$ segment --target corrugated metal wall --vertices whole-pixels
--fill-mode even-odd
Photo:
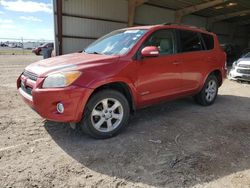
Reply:
[[[84,48],[96,39],[116,29],[127,27],[128,8],[128,4],[127,0],[62,0],[62,10],[63,16],[62,21],[63,29],[62,27],[63,43],[63,54],[74,52],[81,50]],[[135,23],[140,24],[157,24],[167,22],[174,22],[174,11],[172,10],[162,8],[145,4],[139,7],[136,12]],[[215,24],[214,30],[218,35],[221,43],[226,43],[230,42],[230,34],[232,31],[232,27],[227,23],[222,22]],[[206,28],[207,19],[206,18],[193,15],[185,16],[184,21],[185,24],[193,25]],[[236,32],[236,38],[234,38],[234,42],[242,46],[248,45],[246,39],[247,31],[242,29]]]
[[[174,22],[175,11],[171,10],[147,5],[146,4],[141,6],[137,9],[135,21],[139,23],[148,24],[157,24],[167,22]],[[248,45],[247,44],[247,39],[246,41],[247,34],[247,30],[243,28],[239,28],[235,31],[234,40],[230,42],[230,35],[233,31],[233,29],[234,29],[230,23],[224,22],[219,22],[214,25],[213,31],[217,34],[219,39],[221,43],[228,43],[233,42],[243,47]],[[206,28],[207,24],[207,18],[194,15],[188,15],[183,18],[183,23],[189,25],[193,25],[199,27]]]
[[[126,27],[127,15],[127,1],[123,0],[63,0],[63,15],[68,15],[63,17],[63,53],[68,53],[77,51],[81,50],[87,46],[91,43],[96,39],[110,32],[117,29]],[[73,16],[67,16],[69,15],[75,15]]]
[[[113,19],[122,21],[126,21],[127,19],[127,1],[125,0],[63,0],[63,11],[64,13],[68,13],[80,15],[85,16],[89,16],[108,19]]]

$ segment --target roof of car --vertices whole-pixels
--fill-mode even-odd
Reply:
[[[214,35],[214,33],[209,32],[204,29],[206,28],[199,28],[195,26],[186,25],[175,23],[163,23],[165,24],[154,25],[140,26],[125,28],[126,29],[148,29],[148,30],[152,29],[169,28],[175,28],[179,29],[188,30],[204,33],[212,35]]]

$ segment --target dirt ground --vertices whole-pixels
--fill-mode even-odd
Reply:
[[[41,118],[25,104],[17,93],[15,81],[26,65],[39,59],[41,57],[29,56],[0,56],[0,167],[0,187],[128,187],[245,187],[250,187],[250,84],[244,83],[239,83],[227,80],[220,89],[218,98],[215,104],[209,107],[202,107],[194,103],[192,98],[188,98],[166,103],[140,110],[131,118],[128,126],[121,134],[114,138],[105,140],[95,140],[83,134],[78,130],[71,130],[68,124],[62,124],[46,121]]]

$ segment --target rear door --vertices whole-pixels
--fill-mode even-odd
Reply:
[[[182,79],[183,91],[185,91],[194,90],[198,88],[200,83],[202,79],[202,76],[207,69],[207,63],[208,54],[205,50],[204,44],[200,33],[188,30],[178,30],[179,46],[179,50],[178,48],[180,58],[182,63],[182,73],[181,75]]]

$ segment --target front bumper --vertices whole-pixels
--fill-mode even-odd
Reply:
[[[246,74],[240,73],[236,70],[238,70],[237,66],[236,68],[230,70],[229,75],[229,79],[238,80],[250,81],[250,74]]]
[[[66,88],[50,89],[44,89],[36,88],[32,90],[32,95],[28,94],[20,86],[18,89],[19,92],[26,104],[27,104],[34,110],[42,117],[49,120],[59,122],[79,122],[82,118],[83,112],[88,99],[92,92],[92,89],[84,88],[76,86],[71,86]],[[57,110],[57,104],[61,102],[64,106],[64,111],[61,115]]]

